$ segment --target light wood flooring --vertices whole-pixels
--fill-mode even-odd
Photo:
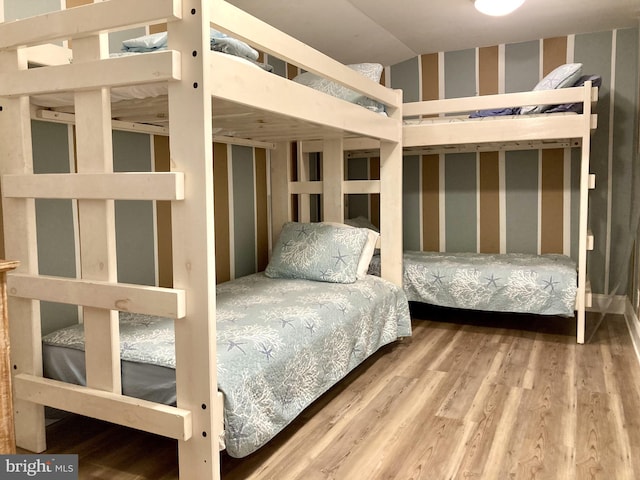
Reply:
[[[222,479],[327,479],[350,480],[391,479],[483,479],[574,479],[631,480],[640,478],[640,369],[622,316],[607,316],[587,345],[576,345],[574,319],[488,314],[474,314],[420,307],[413,308],[413,338],[385,347],[305,411],[300,417],[267,446],[245,459],[234,459],[222,454]],[[49,452],[80,454],[80,479],[141,480],[178,479],[175,441],[79,417],[71,417],[48,427]],[[589,318],[592,329],[598,318]]]

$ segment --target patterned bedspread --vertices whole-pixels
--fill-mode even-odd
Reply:
[[[409,300],[447,307],[491,311],[528,313],[550,315],[574,316],[577,286],[576,264],[572,259],[564,255],[496,254],[421,252],[407,250],[404,254],[404,267],[403,286]],[[380,258],[375,256],[368,271],[373,274],[380,274]]]
[[[231,456],[240,457],[250,454],[268,441],[288,424],[305,408],[361,362],[382,346],[411,333],[408,305],[404,292],[389,282],[370,275],[352,284],[338,284],[301,280],[270,279],[259,273],[219,285],[217,289],[217,349],[218,387],[225,397],[224,419],[227,451]],[[127,360],[175,368],[173,321],[168,319],[121,312],[121,358]],[[44,343],[84,349],[82,325],[75,325],[52,333],[43,338]]]

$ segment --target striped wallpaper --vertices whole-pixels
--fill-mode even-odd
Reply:
[[[604,78],[598,105],[599,127],[593,138],[591,170],[597,177],[597,187],[590,198],[590,224],[595,236],[595,250],[589,256],[589,270],[594,291],[605,293],[619,285],[619,292],[626,292],[629,259],[621,245],[628,245],[633,163],[637,163],[638,57],[638,28],[577,35],[522,43],[422,55],[385,69],[383,81],[387,86],[403,89],[405,101],[411,101],[529,90],[549,70],[566,61],[582,62],[586,73],[598,73]],[[563,150],[469,153],[405,157],[404,170],[404,236],[406,249],[497,252],[562,252],[577,256],[577,168],[579,159],[574,151]],[[265,269],[269,247],[269,186],[268,151],[215,143],[214,148],[215,195],[216,271],[219,282]],[[171,285],[171,242],[170,205],[166,202],[131,202],[117,206],[119,274],[123,282]],[[38,201],[38,225],[43,237],[38,248],[41,274],[73,276],[76,272],[77,241],[73,202]],[[169,169],[168,138],[114,132],[115,169],[165,170]],[[72,127],[33,121],[36,171],[69,171],[73,166]],[[44,331],[61,326],[77,309],[49,304],[43,307]],[[368,199],[352,195],[348,202],[352,213],[366,215],[379,224],[379,196]],[[379,158],[353,160],[348,169],[349,175],[374,178],[379,167]],[[278,75],[292,77],[299,72],[281,60],[266,58]],[[87,0],[67,0],[67,4],[83,4]]]
[[[218,283],[266,269],[268,260],[269,242],[268,197],[268,174],[267,153],[265,149],[214,143],[214,193],[216,260],[216,277]],[[158,277],[160,286],[170,286],[172,275],[170,241],[171,243],[170,210],[157,201],[158,257]],[[155,167],[157,171],[168,171],[168,138],[154,136]]]
[[[595,251],[589,254],[589,275],[595,293],[609,293],[629,263],[612,245],[620,244],[629,220],[630,189],[627,183],[633,160],[638,158],[634,148],[637,134],[638,88],[638,28],[545,39],[522,43],[421,55],[387,69],[387,86],[403,89],[405,101],[414,101],[530,90],[545,75],[559,65],[569,62],[583,62],[583,72],[602,75],[603,83],[597,108],[598,128],[592,139],[591,172],[596,174],[597,189],[590,196],[590,226],[595,236]],[[444,251],[563,253],[577,258],[578,182],[579,152],[562,148],[539,150],[472,153],[438,154],[404,157],[404,249]],[[626,283],[622,280],[619,291],[626,292]]]

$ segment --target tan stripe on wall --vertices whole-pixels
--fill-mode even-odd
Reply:
[[[567,37],[554,37],[554,38],[543,39],[543,75],[546,75],[559,66],[566,63],[567,53]]]
[[[171,202],[167,201],[156,201],[156,217],[158,269],[158,281],[160,287],[173,288],[172,249]],[[169,137],[165,136],[153,136],[155,172],[170,172]]]
[[[549,149],[542,151],[541,199],[541,253],[563,253],[563,210],[564,164],[564,149]]]
[[[440,236],[439,232],[440,226],[440,206],[439,155],[424,155],[421,160],[422,166],[422,249],[426,251],[440,251]],[[421,55],[421,98],[425,101],[439,99],[439,62],[437,53]]]
[[[421,56],[421,73],[422,83],[421,87],[422,93],[422,100],[426,101],[429,100],[435,100],[439,99],[439,81],[438,56],[437,52],[432,54],[426,54]]]
[[[481,253],[500,253],[500,215],[499,192],[499,152],[481,152],[479,156],[479,246]],[[490,95],[499,93],[499,50],[497,46],[478,48],[478,88],[480,95]]]
[[[540,247],[541,253],[563,253],[563,218],[564,210],[563,206],[564,170],[564,151],[559,149],[542,150],[541,197],[541,222]],[[567,53],[567,37],[556,37],[543,40],[543,75],[547,74],[558,66],[566,63]]]
[[[149,26],[149,34],[151,34],[163,32],[167,30],[167,26],[165,22],[160,24],[152,25]]]
[[[479,70],[479,95],[485,95],[495,94],[499,93],[498,69],[499,59],[499,50],[497,45],[492,47],[479,48],[478,62]]]
[[[66,8],[71,8],[75,7],[90,4],[94,2],[91,0],[66,0]]]
[[[485,253],[500,253],[500,220],[499,197],[499,152],[480,152],[479,169],[480,207],[480,252]]]
[[[422,234],[423,240],[422,249],[426,251],[439,251],[440,247],[439,243],[440,237],[439,232],[440,228],[439,215],[440,210],[439,203],[440,196],[439,195],[439,154],[422,155]]]
[[[299,73],[299,68],[295,65],[287,63],[286,67],[287,77],[288,79],[292,79],[296,77]]]
[[[265,271],[268,261],[268,231],[267,188],[267,157],[265,149],[255,148],[255,155],[256,209],[256,254],[258,271]]]
[[[216,273],[216,282],[220,283],[231,279],[230,267],[231,257],[230,259],[229,198],[228,171],[229,171],[227,148],[226,144],[214,143],[213,147],[214,153],[213,165],[214,171],[214,195],[215,235]]]
[[[370,220],[375,226],[380,227],[380,194],[372,194],[369,196],[370,202],[370,208],[371,216]],[[369,178],[372,180],[376,180],[380,179],[380,157],[372,157],[369,161]]]

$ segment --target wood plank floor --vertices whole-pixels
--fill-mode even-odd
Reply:
[[[487,314],[469,314],[420,306],[413,309],[414,337],[384,348],[311,406],[298,419],[263,449],[242,460],[221,455],[223,480],[249,479],[367,479],[497,479],[576,479],[631,480],[640,478],[640,371],[623,317],[607,316],[587,345],[576,345],[574,319]],[[50,453],[78,453],[80,457],[80,479],[141,480],[177,479],[176,444],[170,440],[79,417],[71,417],[49,426],[48,439]],[[599,319],[589,318],[590,326]]]

